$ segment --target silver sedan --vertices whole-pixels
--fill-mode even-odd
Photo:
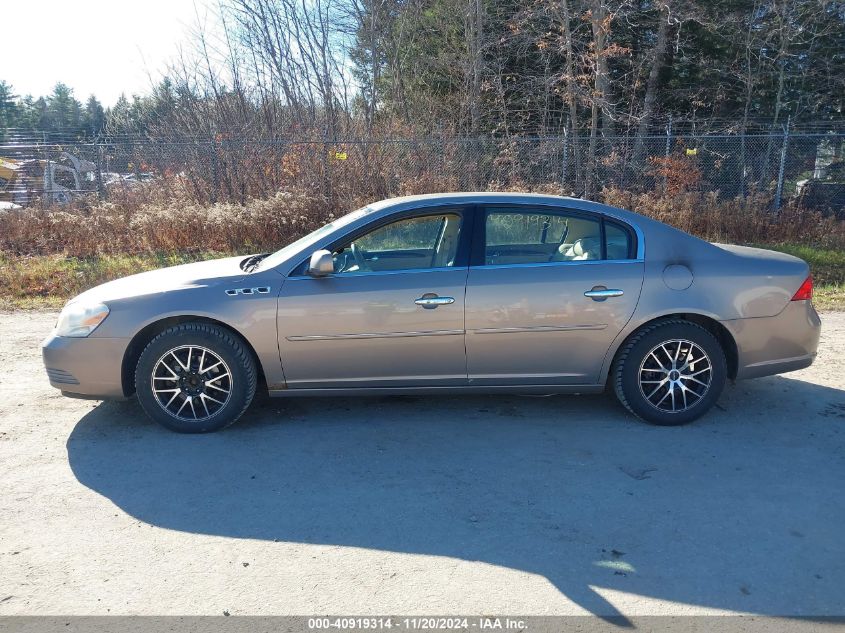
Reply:
[[[209,432],[229,426],[243,414],[259,387],[276,396],[470,393],[595,393],[610,388],[628,411],[653,424],[674,425],[690,422],[711,409],[727,381],[787,372],[809,366],[815,358],[821,323],[811,303],[812,281],[805,261],[768,250],[708,243],[638,214],[583,200],[550,196],[500,193],[461,193],[390,199],[356,210],[272,254],[227,258],[138,274],[93,288],[68,302],[42,350],[49,381],[66,395],[99,399],[137,396],[146,413],[164,426],[179,432]]]

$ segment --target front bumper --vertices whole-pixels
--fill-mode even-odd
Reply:
[[[42,357],[50,384],[67,395],[104,399],[125,398],[122,382],[122,362],[130,339],[118,338],[100,338],[96,337],[76,338],[61,337],[51,334],[42,342]]]
[[[722,322],[732,335],[737,345],[738,357],[737,379],[753,378],[789,372],[804,368],[810,365],[815,359],[821,331],[821,321],[810,301],[793,301],[788,304],[780,314],[770,317],[740,319]]]

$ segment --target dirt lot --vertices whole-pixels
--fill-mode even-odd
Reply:
[[[135,402],[100,404],[63,398],[46,383],[37,346],[55,321],[55,314],[0,314],[0,614],[459,614],[479,613],[644,615],[740,612],[788,615],[845,614],[845,499],[845,314],[826,314],[819,360],[806,371],[729,386],[715,411],[689,428],[655,428],[636,422],[608,396],[536,398],[518,397],[262,400],[236,426],[221,434],[194,437],[174,435],[146,421]]]

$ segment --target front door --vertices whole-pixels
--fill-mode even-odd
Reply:
[[[596,384],[607,349],[631,317],[638,301],[643,281],[643,263],[636,258],[636,237],[630,229],[600,216],[538,206],[489,208],[485,210],[482,226],[483,259],[470,268],[467,283],[466,310],[466,345],[469,385],[528,384]]]
[[[464,304],[467,267],[459,257],[464,212],[457,210],[428,211],[423,215],[407,217],[384,224],[333,247],[334,273],[321,278],[295,273],[284,283],[278,305],[278,331],[280,354],[288,388],[354,388],[404,386],[445,386],[466,384],[466,357],[464,347]]]

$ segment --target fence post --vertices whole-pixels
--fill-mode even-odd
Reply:
[[[334,144],[330,145],[328,135],[324,133],[322,146],[323,176],[323,193],[330,201],[333,196],[333,177],[332,152],[335,146]]]
[[[210,151],[211,175],[210,201],[214,204],[218,202],[219,182],[219,171],[217,147],[216,141],[213,135],[208,146]]]
[[[564,126],[563,149],[561,171],[561,189],[563,190],[566,185],[567,172],[568,164],[568,128]]]
[[[670,113],[666,130],[666,138],[665,147],[664,158],[667,159],[667,163],[663,167],[665,172],[668,167],[668,158],[669,158],[671,150],[671,144],[673,121],[672,115]],[[664,192],[665,194],[668,184],[668,179],[665,175],[663,181]]]
[[[665,155],[664,153],[665,159],[669,157],[671,149],[671,140],[673,123],[673,119],[671,113],[669,116],[666,132]]]
[[[44,190],[46,195],[47,196],[42,196],[41,205],[43,209],[45,205],[45,197],[47,200],[47,206],[52,206],[53,200],[54,186],[52,168],[52,163],[48,153],[48,157],[46,160],[46,165],[43,182]]]
[[[99,199],[102,200],[105,198],[105,193],[102,178],[102,170],[103,148],[101,144],[97,144],[96,163],[96,185]]]
[[[788,116],[785,128],[783,134],[781,153],[776,192],[774,202],[774,213],[777,214],[780,210],[782,194],[786,159],[789,137],[790,116]]]

